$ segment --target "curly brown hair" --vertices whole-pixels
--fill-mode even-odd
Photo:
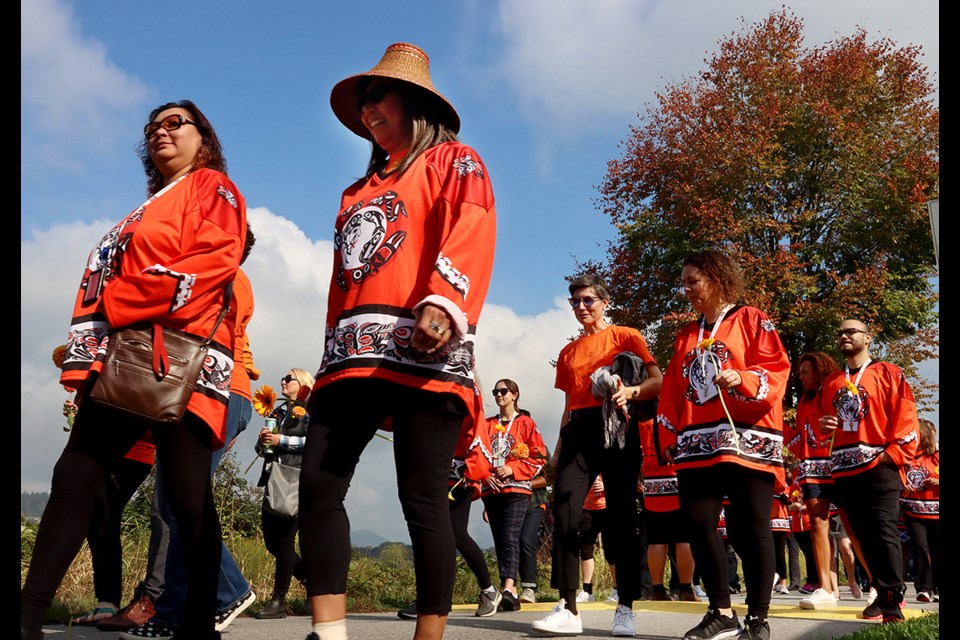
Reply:
[[[810,390],[802,389],[802,397],[808,401],[814,399],[819,391],[820,385],[832,374],[840,370],[840,368],[836,361],[829,355],[823,352],[806,352],[800,356],[797,362],[795,373],[799,373],[800,366],[805,362],[808,362],[814,370],[816,376],[819,383],[817,388]]]
[[[722,301],[728,303],[736,303],[744,301],[746,287],[743,275],[738,264],[729,256],[713,249],[690,254],[683,262],[683,267],[692,266],[699,270],[705,279],[718,289]]]
[[[189,112],[190,118],[202,136],[202,143],[193,164],[193,169],[211,168],[227,175],[227,163],[222,151],[222,147],[218,137],[212,125],[196,104],[189,100],[182,100],[177,102],[168,102],[157,107],[150,112],[147,123],[153,122],[159,113],[172,108],[181,108]],[[147,179],[147,189],[148,195],[153,195],[163,188],[165,179],[150,157],[147,140],[143,138],[138,145],[137,152],[142,162]]]

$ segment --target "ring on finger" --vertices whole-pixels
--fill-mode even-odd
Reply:
[[[434,331],[437,335],[442,337],[446,333],[446,329],[442,328],[437,322],[432,322],[429,324],[429,328]]]

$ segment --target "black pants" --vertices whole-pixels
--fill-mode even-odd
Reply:
[[[288,591],[292,577],[303,581],[305,574],[302,558],[297,554],[295,545],[299,519],[280,516],[263,509],[261,513],[262,530],[265,545],[268,551],[276,559],[274,583],[272,597],[285,598]]]
[[[775,569],[774,547],[770,524],[774,479],[774,474],[750,469],[734,463],[720,463],[709,467],[678,470],[678,484],[681,507],[691,519],[692,531],[691,544],[695,561],[701,571],[711,608],[730,608],[730,589],[727,579],[727,555],[723,541],[717,529],[724,498],[728,497],[729,503],[725,509],[727,530],[732,545],[741,559],[747,596],[748,614],[766,619],[769,610]]]
[[[914,583],[917,592],[925,591],[932,595],[933,591],[938,591],[939,584],[940,558],[940,524],[939,519],[932,519],[914,518],[908,515],[904,518],[911,540],[914,562]]]
[[[584,500],[598,474],[602,474],[605,488],[607,517],[610,524],[604,547],[608,562],[617,566],[617,588],[621,603],[628,605],[642,597],[641,577],[645,552],[638,529],[637,485],[642,457],[638,430],[635,424],[628,428],[625,449],[620,449],[616,444],[607,450],[604,446],[604,428],[601,409],[580,410],[560,431],[561,442],[554,494],[554,549],[552,585],[560,591],[576,591],[579,585],[580,563],[578,527],[582,517]]]
[[[796,532],[791,535],[794,539],[798,547],[802,552],[804,556],[805,562],[806,582],[815,585],[820,583],[819,575],[813,550],[812,537],[810,531],[803,531],[801,532]],[[819,585],[829,592],[828,585]],[[799,563],[799,557],[797,561]]]
[[[310,596],[345,593],[351,553],[349,520],[343,503],[361,454],[378,429],[389,417],[392,423],[399,498],[412,542],[417,589],[418,610],[422,613],[444,615],[450,611],[456,567],[455,544],[448,497],[448,476],[456,444],[467,411],[459,397],[429,392],[377,379],[341,381],[320,389],[311,396],[309,412],[311,419],[303,455],[300,485],[300,537]]]
[[[494,541],[498,562],[498,569],[501,588],[507,579],[516,580],[519,572],[520,550],[519,552],[521,529],[530,498],[529,494],[517,493],[491,493],[482,498],[489,522]]]
[[[450,495],[454,498],[449,503],[451,521],[453,528],[456,548],[476,578],[480,591],[492,587],[492,581],[483,551],[468,532],[469,518],[474,497],[473,489],[465,488],[462,484],[451,490]]]
[[[40,619],[47,609],[71,563],[79,551],[89,527],[96,495],[111,470],[150,426],[89,402],[83,401],[67,444],[54,468],[50,497],[38,530],[30,569],[21,594],[21,617],[29,621]],[[192,638],[213,635],[222,537],[213,496],[210,475],[212,435],[205,422],[188,412],[179,424],[153,428],[159,461],[170,471],[166,480],[173,510],[180,525],[187,554],[187,580],[188,596],[182,629]]]
[[[97,494],[87,538],[91,554],[95,595],[98,601],[112,603],[122,607],[122,551],[121,526],[124,508],[143,481],[149,474],[153,465],[122,457]]]
[[[544,519],[545,511],[540,505],[531,500],[528,505],[521,529],[520,538],[520,559],[519,570],[521,588],[529,588],[538,591],[538,563],[537,558],[540,536],[540,529]]]
[[[899,608],[904,586],[901,542],[897,525],[899,502],[902,486],[898,469],[892,465],[881,463],[868,470],[852,476],[835,478],[836,491],[853,529],[853,533],[858,539],[878,593],[877,604],[882,610]]]

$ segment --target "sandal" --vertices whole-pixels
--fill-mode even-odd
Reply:
[[[73,619],[71,624],[83,626],[93,626],[104,620],[114,617],[118,612],[116,607],[107,603],[98,603],[98,606],[85,615]]]

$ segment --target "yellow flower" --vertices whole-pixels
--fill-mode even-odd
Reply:
[[[505,427],[502,425],[498,424],[494,427],[496,431],[502,433],[505,431]]]
[[[707,350],[714,344],[715,340],[714,338],[705,338],[699,343],[698,347],[702,350]]]
[[[296,406],[291,410],[294,417],[300,418],[306,415],[306,411],[304,407],[300,406]]]
[[[263,385],[254,393],[253,402],[253,408],[259,415],[264,416],[268,415],[273,410],[277,397],[276,392],[268,385]]]
[[[529,447],[524,443],[518,443],[511,452],[511,455],[515,458],[521,460],[525,459],[529,457]]]
[[[853,395],[859,395],[859,391],[856,385],[848,379],[845,383],[846,389]]]
[[[65,358],[67,346],[65,345],[60,345],[54,349],[52,355],[52,359],[56,367],[62,369]]]

